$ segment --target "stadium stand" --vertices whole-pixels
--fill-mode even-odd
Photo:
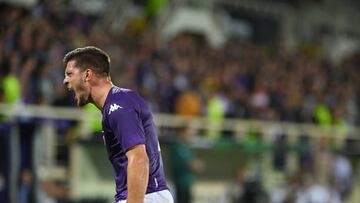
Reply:
[[[245,1],[238,3],[231,1],[148,1],[113,1],[83,5],[69,1],[41,1],[0,2],[0,142],[1,146],[0,201],[14,203],[16,199],[21,199],[21,203],[57,200],[59,202],[105,202],[112,199],[113,191],[110,167],[106,162],[106,156],[101,142],[88,124],[91,112],[73,109],[72,95],[66,91],[62,84],[64,73],[62,58],[67,51],[80,46],[93,45],[101,47],[112,55],[112,80],[117,85],[136,90],[147,99],[155,115],[165,160],[170,159],[168,151],[179,128],[190,123],[196,135],[191,145],[205,164],[206,170],[199,175],[194,189],[196,202],[230,202],[227,189],[239,167],[245,175],[244,187],[248,184],[262,184],[259,190],[269,202],[280,202],[285,188],[295,188],[299,185],[311,191],[323,191],[321,198],[327,195],[325,191],[336,188],[339,202],[360,202],[360,196],[352,191],[359,190],[360,120],[360,72],[359,31],[345,24],[346,15],[333,25],[327,10],[332,7],[330,1],[295,1],[289,4],[282,1]],[[289,30],[301,29],[304,25],[294,28],[297,20],[292,17],[293,12],[308,20],[311,26],[320,25],[310,33],[312,27],[293,34]],[[345,40],[334,40],[340,44],[328,44],[333,32],[347,36]],[[322,7],[322,15],[310,22],[310,17],[315,13],[312,8]],[[358,11],[359,7],[351,1],[344,11]],[[191,12],[195,22],[187,23],[186,12]],[[348,181],[349,177],[357,177],[354,182]],[[178,22],[183,24],[176,26],[168,26]],[[205,11],[196,13],[196,8]],[[203,27],[195,26],[204,22]],[[235,198],[240,198],[236,192]]]

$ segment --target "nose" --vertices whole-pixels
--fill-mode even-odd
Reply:
[[[63,83],[66,87],[68,85],[68,81],[66,76],[63,81]]]

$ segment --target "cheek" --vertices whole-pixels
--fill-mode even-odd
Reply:
[[[78,78],[73,78],[70,83],[71,83],[71,84],[75,90],[81,89],[82,84],[83,85],[80,79]]]
[[[84,82],[80,82],[75,86],[77,87],[74,87],[79,94],[83,94],[87,93],[88,88],[87,88],[86,84],[82,83]]]

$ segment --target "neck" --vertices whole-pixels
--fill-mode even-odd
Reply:
[[[99,110],[102,111],[108,94],[113,85],[111,81],[108,79],[104,79],[99,81],[98,80],[98,84],[92,86],[91,91],[91,97],[92,101]]]

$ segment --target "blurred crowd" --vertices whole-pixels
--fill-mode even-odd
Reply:
[[[259,46],[238,40],[229,40],[226,45],[217,49],[210,47],[203,36],[184,33],[167,42],[162,42],[158,32],[143,19],[139,18],[132,20],[122,33],[112,33],[102,26],[98,16],[85,15],[68,8],[65,1],[41,1],[38,5],[29,10],[5,5],[1,5],[0,59],[2,88],[2,100],[8,101],[17,97],[11,93],[15,86],[7,78],[12,75],[18,82],[18,97],[23,103],[46,105],[72,105],[70,95],[64,90],[62,83],[64,72],[62,61],[63,54],[76,47],[94,45],[102,48],[110,53],[112,60],[112,80],[116,85],[137,90],[150,101],[153,111],[160,112],[199,116],[207,115],[216,117],[247,118],[255,119],[318,123],[322,125],[359,125],[359,70],[360,60],[359,54],[353,54],[337,65],[323,59],[319,48],[314,45],[304,46],[290,52],[280,46]]]
[[[328,153],[328,159],[321,160],[322,162],[329,161],[326,169],[322,171],[323,175],[316,174],[312,173],[308,170],[299,170],[296,172],[291,174],[283,180],[269,188],[265,188],[263,178],[264,174],[259,173],[259,171],[240,168],[237,170],[233,182],[229,186],[225,193],[220,200],[221,203],[296,203],[318,202],[337,203],[347,202],[351,193],[355,191],[352,190],[353,178],[352,169],[349,160],[344,156],[340,154],[334,154]],[[326,177],[322,182],[319,177]]]
[[[203,36],[190,33],[183,33],[164,43],[157,30],[144,18],[140,17],[132,20],[121,33],[110,32],[102,25],[100,16],[82,14],[70,8],[66,1],[40,1],[37,5],[30,9],[0,3],[0,102],[58,106],[74,106],[72,94],[67,92],[62,83],[64,75],[64,67],[62,60],[65,53],[74,48],[91,45],[97,46],[110,53],[112,66],[111,77],[115,85],[136,90],[148,100],[154,112],[168,113],[195,116],[208,116],[215,119],[230,118],[258,119],[263,120],[314,123],[325,126],[332,125],[343,126],[360,124],[359,110],[360,106],[360,53],[354,54],[337,64],[332,63],[321,55],[320,49],[316,44],[306,45],[290,51],[280,46],[262,46],[236,39],[231,39],[221,48],[212,48]],[[33,121],[19,120],[22,149],[22,183],[31,182],[31,145],[35,129]],[[295,177],[288,182],[289,186],[283,186],[287,190],[307,184],[306,179],[299,179]],[[283,200],[289,198],[279,187]]]

